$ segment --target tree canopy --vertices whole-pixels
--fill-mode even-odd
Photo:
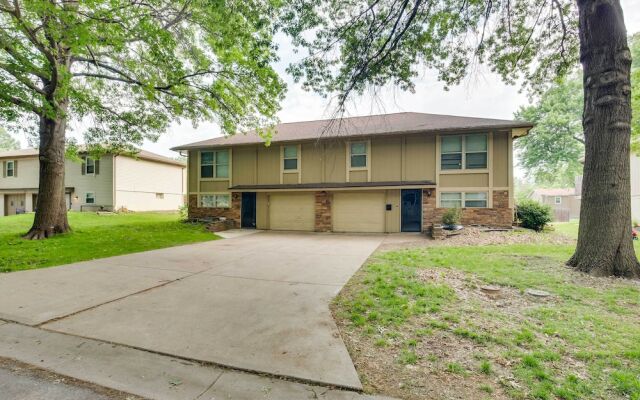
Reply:
[[[0,151],[13,150],[18,149],[20,145],[18,141],[9,134],[4,128],[0,127]]]
[[[538,185],[553,186],[574,186],[575,177],[582,174],[582,164],[580,160],[584,155],[584,137],[582,123],[583,101],[582,79],[574,78],[567,80],[563,80],[544,92],[535,104],[521,107],[515,114],[515,118],[532,122],[536,125],[527,136],[519,139],[513,143],[519,151],[519,164],[527,173],[527,177]]]
[[[170,123],[186,119],[195,124],[216,119],[224,133],[262,126],[273,121],[285,86],[271,66],[276,57],[273,41],[275,8],[269,2],[257,1],[156,0],[144,1],[56,1],[42,0],[16,1],[0,0],[0,120],[33,129],[38,123],[25,124],[25,119],[31,120],[41,116],[86,122],[89,127],[85,139],[88,143],[140,143],[143,138],[153,138],[166,129]]]

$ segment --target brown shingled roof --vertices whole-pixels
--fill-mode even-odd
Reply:
[[[338,120],[319,120],[276,124],[272,143],[280,142],[310,140],[321,138],[351,137],[389,134],[433,132],[450,132],[473,131],[491,129],[533,128],[533,124],[525,121],[504,120],[445,115],[409,112],[346,118]],[[172,150],[185,150],[204,147],[220,147],[224,146],[263,143],[264,141],[254,130],[247,133],[215,138],[174,147]]]

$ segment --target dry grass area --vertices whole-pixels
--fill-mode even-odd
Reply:
[[[407,399],[640,399],[640,285],[636,282],[607,278],[594,278],[568,269],[563,263],[571,254],[575,240],[555,233],[513,232],[484,232],[479,228],[465,229],[465,234],[442,241],[389,242],[354,277],[333,304],[333,312],[367,391]],[[550,294],[546,297],[537,297],[527,293],[527,289],[544,290]],[[497,294],[485,292],[487,284],[500,290]]]

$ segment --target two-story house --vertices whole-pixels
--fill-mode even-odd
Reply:
[[[353,232],[420,232],[439,222],[445,209],[459,206],[463,211],[462,223],[507,226],[512,225],[514,204],[512,140],[527,134],[532,125],[526,122],[416,113],[391,114],[348,118],[337,121],[326,120],[278,124],[269,146],[255,132],[211,139],[173,148],[188,153],[189,217],[224,217],[233,221],[240,227],[279,230]]]
[[[143,150],[133,156],[107,154],[95,160],[87,155],[82,156],[82,162],[65,161],[65,189],[68,208],[75,211],[117,210],[125,209],[131,211],[176,210],[184,203],[184,195],[186,188],[186,165],[182,162]],[[20,150],[0,152],[0,164],[2,171],[0,178],[0,216],[34,211],[37,206],[37,197],[39,182],[39,154],[37,149],[24,149]]]

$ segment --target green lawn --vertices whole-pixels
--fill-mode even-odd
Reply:
[[[577,239],[578,235],[579,227],[579,220],[573,220],[569,222],[556,222],[551,225],[554,231],[560,234],[567,236],[571,238]],[[634,241],[634,245],[636,253],[640,255],[640,240]]]
[[[378,253],[352,280],[334,303],[333,311],[366,390],[407,399],[446,398],[451,393],[457,398],[482,399],[625,399],[640,400],[640,285],[633,281],[593,277],[568,269],[563,263],[572,255],[573,245],[554,245],[541,241],[536,244],[524,244],[458,247],[439,246]],[[500,287],[500,297],[492,298],[480,289],[488,284]],[[537,298],[526,293],[527,288],[548,291],[551,297]],[[568,224],[557,227],[557,232],[568,235],[575,229]],[[559,233],[541,233],[541,237]]]
[[[0,218],[0,272],[7,272],[46,267],[74,262],[185,244],[217,239],[215,235],[204,230],[202,225],[181,223],[177,213],[141,213],[102,215],[87,213],[69,212],[69,221],[74,232],[39,241],[30,241],[20,238],[30,228],[34,214],[19,215]]]

